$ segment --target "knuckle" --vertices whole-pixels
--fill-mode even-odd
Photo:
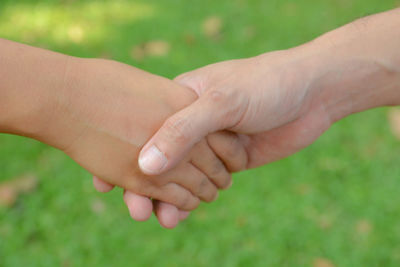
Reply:
[[[248,161],[247,153],[243,145],[240,141],[238,135],[231,135],[227,133],[218,133],[208,137],[208,140],[211,147],[219,151],[219,155],[221,159],[225,164],[229,172],[235,172],[240,171],[246,169]]]
[[[183,208],[187,206],[189,202],[191,197],[189,193],[185,193],[178,196],[177,195],[177,200],[176,200],[179,206]]]
[[[197,179],[197,183],[196,181],[195,186],[191,191],[194,195],[198,197],[203,198],[204,193],[206,192],[207,182],[207,178],[203,177],[199,179]]]
[[[188,207],[184,208],[184,210],[189,211],[191,211],[197,208],[200,204],[200,199],[195,197],[193,197],[193,201],[191,203]]]
[[[179,194],[175,194],[173,198],[174,203],[176,204],[178,208],[186,208],[190,203],[193,197],[193,196],[189,191],[185,190],[181,190],[180,189]],[[176,186],[178,185],[173,185]]]
[[[229,173],[226,169],[224,165],[221,163],[217,164],[215,164],[215,168],[214,166],[212,173],[211,171],[210,177],[215,185],[220,189],[222,189],[226,187],[229,184],[231,177]]]
[[[219,89],[216,89],[208,91],[208,99],[214,104],[218,104],[225,103],[228,99],[229,98],[227,92]]]
[[[210,173],[210,177],[219,177],[225,173],[225,168],[223,164],[218,160],[212,164],[212,165]]]
[[[199,204],[199,199],[193,196],[191,193],[188,192],[184,194],[180,200],[179,203],[180,208],[186,210],[192,210],[196,208]]]
[[[200,186],[200,190],[201,194],[200,195],[203,200],[207,202],[210,202],[214,200],[216,196],[217,192],[217,190],[210,182],[207,178],[203,178],[201,183]]]
[[[247,152],[243,149],[241,149],[235,159],[235,162],[233,163],[230,171],[233,172],[237,172],[242,171],[247,169],[248,163],[248,157]]]
[[[207,91],[207,95],[206,100],[208,101],[208,105],[219,110],[215,110],[219,115],[222,120],[224,127],[222,128],[228,128],[233,127],[240,122],[241,119],[244,115],[247,109],[248,104],[248,97],[245,96],[241,90],[237,90],[237,88],[231,87],[225,87],[223,86]]]
[[[184,208],[185,205],[189,198],[188,194],[184,191],[177,191],[177,185],[169,183],[164,189],[167,188],[170,189],[168,193],[164,191],[163,190],[163,189],[159,190],[160,196],[157,198],[160,200],[171,204],[175,206],[180,209]],[[173,194],[170,192],[174,192]]]
[[[227,174],[223,176],[220,180],[219,184],[218,184],[220,189],[226,189],[230,186],[232,178],[230,174],[228,172]]]
[[[206,195],[209,185],[209,182],[207,178],[201,178],[199,182],[198,191],[198,195],[202,196],[205,195]]]
[[[241,151],[242,147],[237,137],[231,137],[233,138],[229,138],[229,142],[227,144],[226,149],[226,153],[228,158],[235,158],[239,156]]]
[[[204,201],[208,203],[212,202],[217,198],[218,194],[218,190],[214,187],[212,189],[211,187],[207,193],[206,198],[205,196]]]
[[[164,126],[166,130],[166,137],[168,141],[171,141],[175,143],[186,143],[189,139],[187,132],[190,126],[189,125],[189,121],[185,118],[175,118],[173,119],[169,119],[166,121]]]

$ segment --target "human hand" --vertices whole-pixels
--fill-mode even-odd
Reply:
[[[197,207],[200,199],[209,202],[215,199],[217,195],[217,188],[224,188],[229,186],[231,177],[224,165],[210,148],[205,140],[199,142],[189,154],[177,167],[162,175],[156,176],[147,176],[140,171],[137,165],[138,152],[147,139],[159,128],[164,120],[175,111],[194,101],[195,95],[191,91],[168,80],[116,62],[103,60],[77,60],[69,63],[66,78],[67,83],[64,90],[58,94],[55,113],[63,115],[51,123],[52,128],[42,133],[39,139],[60,149],[70,156],[88,171],[110,184],[119,186],[137,194],[154,198],[173,205],[183,210],[191,210]]]
[[[323,106],[313,101],[315,94],[308,85],[312,74],[305,73],[304,61],[300,54],[293,51],[279,51],[248,59],[235,60],[214,64],[179,76],[176,81],[185,86],[192,88],[200,97],[196,102],[169,118],[141,151],[142,157],[153,145],[160,150],[165,157],[161,159],[165,165],[163,169],[156,169],[148,174],[160,172],[167,170],[178,162],[188,149],[205,135],[222,129],[226,129],[240,133],[240,140],[248,155],[245,168],[252,168],[287,156],[303,148],[311,143],[330,126],[331,122],[324,111]],[[151,166],[145,166],[143,170],[149,170]]]
[[[294,153],[314,142],[332,123],[351,114],[376,107],[400,104],[399,86],[399,55],[397,47],[400,41],[393,32],[400,23],[400,8],[390,11],[361,19],[326,34],[304,45],[287,50],[268,53],[249,59],[235,60],[214,64],[179,76],[176,81],[193,89],[200,96],[197,101],[169,118],[162,127],[142,149],[140,157],[148,157],[156,148],[160,151],[149,164],[142,164],[141,168],[148,174],[159,174],[173,167],[191,147],[206,134],[225,129],[239,133],[248,154],[248,168],[259,166],[282,158]],[[163,162],[162,166],[156,162]]]
[[[192,136],[201,138],[201,132],[197,137],[195,131],[204,125],[207,127],[216,120],[225,123],[234,116],[235,109],[240,109],[240,99],[246,103],[259,100],[254,105],[259,107],[262,100],[258,97],[252,99],[251,90],[246,97],[245,89],[252,89],[261,91],[265,89],[260,85],[265,74],[265,70],[257,74],[255,70],[261,70],[261,64],[272,65],[279,68],[269,75],[269,83],[263,84],[268,88],[276,88],[281,80],[286,82],[287,69],[285,63],[281,61],[283,52],[276,52],[259,58],[224,62],[208,66],[192,72],[179,76],[176,81],[187,87],[192,88],[200,97],[200,101],[203,94],[207,94],[206,90],[226,90],[233,89],[237,91],[230,91],[231,95],[236,95],[237,99],[232,98],[225,103],[212,103],[205,107],[201,104],[190,110],[193,105],[184,110],[184,114],[179,117],[184,119],[178,121],[171,127],[180,132],[187,137]],[[285,103],[279,101],[291,90],[295,91],[295,86],[300,86],[289,82],[287,87],[279,92],[274,91],[264,96],[269,102],[265,103],[267,107],[276,106],[270,112],[276,114],[281,113],[282,123],[287,125],[271,130],[259,129],[266,116],[262,117],[253,111],[246,111],[247,119],[240,115],[246,123],[240,124],[235,121],[236,127],[229,128],[236,131],[242,127],[246,133],[261,132],[257,134],[246,135],[241,134],[230,142],[231,146],[225,144],[227,140],[211,133],[207,138],[209,144],[216,151],[220,151],[219,156],[227,164],[229,171],[238,171],[270,162],[291,154],[310,143],[321,133],[323,128],[318,128],[318,117],[308,115],[301,119],[292,119],[298,115],[287,115],[282,109]],[[155,201],[155,212],[161,224],[175,226],[181,218],[186,218],[187,213],[181,213],[174,207],[170,205],[158,205]],[[147,214],[146,219],[150,216],[150,205],[145,202],[149,199],[126,192],[125,201],[130,210],[137,215],[132,218],[141,220],[139,214]],[[181,138],[174,133],[167,133],[167,137],[177,137],[179,140],[169,140],[179,148],[182,142],[188,142],[192,140]],[[290,110],[301,110],[301,108],[291,106],[292,99],[286,99],[287,113],[291,114]],[[113,189],[113,188],[95,179],[95,185],[99,188]],[[195,124],[179,128],[186,118]],[[292,97],[300,99],[298,105],[303,105],[302,100],[297,94]],[[225,106],[229,115],[225,117]],[[285,123],[290,120],[295,120],[291,123]],[[271,126],[275,123],[271,118]],[[164,155],[174,155],[168,152]],[[189,129],[193,130],[190,132],[184,132]],[[302,91],[298,94],[307,94]],[[223,152],[232,150],[227,154]],[[254,79],[259,75],[259,80]],[[259,110],[258,112],[269,112]],[[234,111],[229,111],[232,107]],[[299,137],[303,133],[303,138]],[[229,164],[229,160],[234,162]],[[308,132],[305,131],[308,126]]]
[[[124,200],[130,212],[131,217],[135,220],[140,221],[145,221],[149,219],[153,210],[161,225],[166,228],[173,228],[177,226],[179,222],[187,218],[189,212],[181,210],[174,206],[174,205],[156,200],[152,200],[148,197],[136,194],[128,190],[124,190]],[[245,167],[247,155],[236,134],[228,132],[217,132],[206,137],[207,142],[215,153],[223,162],[230,172],[236,172],[241,170]],[[198,162],[202,162],[200,165],[209,171],[209,176],[212,176],[215,170],[219,168],[216,161],[212,162],[206,157],[203,152],[194,156],[198,156]],[[114,187],[114,186],[96,177],[93,177],[93,184],[98,191],[103,193],[111,191]]]
[[[333,122],[352,113],[378,106],[398,104],[398,74],[396,60],[398,56],[391,54],[395,49],[380,49],[380,45],[372,37],[381,36],[382,40],[391,35],[384,35],[385,31],[397,23],[398,17],[392,12],[393,23],[388,20],[389,15],[379,16],[368,21],[369,30],[378,34],[366,34],[358,31],[366,22],[362,21],[338,30],[321,38],[316,42],[293,49],[265,54],[251,59],[237,60],[215,64],[183,75],[177,78],[180,83],[194,89],[200,97],[198,101],[169,119],[160,131],[142,151],[142,156],[154,143],[156,148],[162,151],[158,166],[163,168],[153,168],[142,164],[143,171],[150,174],[155,174],[166,171],[176,164],[191,146],[208,133],[223,129],[228,129],[240,133],[241,144],[245,146],[248,156],[247,168],[255,167],[288,156],[307,146],[317,139]],[[364,43],[370,44],[367,48]]]
[[[191,154],[191,163],[206,174],[219,189],[228,188],[231,182],[230,175],[227,171],[232,172],[236,172],[241,170],[245,167],[246,161],[246,154],[236,134],[228,132],[219,132],[210,135],[203,141],[196,145]],[[161,225],[167,228],[172,228],[176,226],[178,222],[188,216],[188,212],[179,209],[174,205],[161,201],[155,200],[151,201],[150,197],[135,193],[130,190],[124,190],[124,200],[129,209],[132,218],[138,221],[144,221],[149,219],[153,209]],[[195,95],[192,91],[177,85],[173,86],[169,85],[170,88],[168,100],[163,96],[154,97],[153,102],[162,104],[166,101],[172,101],[177,108],[184,99],[184,105],[194,101]],[[100,192],[108,192],[114,188],[114,184],[111,183],[94,176],[93,181],[95,188]],[[153,79],[152,84],[152,94],[158,94],[161,87],[162,91],[166,90],[164,84],[157,88],[157,79]],[[161,116],[162,120],[171,113],[161,112],[152,107],[153,112]],[[165,83],[166,79],[157,78]],[[194,175],[189,172],[184,175]],[[139,127],[137,131],[142,131]],[[184,95],[182,90],[184,88]]]
[[[155,177],[148,177],[142,174],[137,165],[138,150],[170,114],[195,100],[195,93],[168,80],[116,62],[101,60],[80,59],[9,41],[0,38],[1,54],[0,75],[4,77],[0,91],[1,98],[0,113],[0,132],[24,136],[39,140],[62,150],[87,169],[108,182],[106,186],[110,187],[110,183],[125,187],[133,192],[164,200],[169,198],[171,203],[180,203],[179,207],[186,209],[194,208],[200,200],[210,201],[216,197],[216,188],[226,187],[230,182],[230,176],[225,167],[205,141],[201,142],[193,149],[194,157],[189,156],[176,168],[166,175]],[[168,206],[164,203],[157,206]]]

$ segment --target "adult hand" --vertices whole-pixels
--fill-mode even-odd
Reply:
[[[399,38],[392,38],[400,33],[400,8],[392,11],[365,18],[326,34],[310,43],[290,50],[269,53],[249,59],[235,60],[214,64],[179,76],[176,81],[194,90],[200,96],[197,101],[169,118],[140,152],[139,165],[144,173],[154,175],[168,170],[177,164],[196,142],[208,134],[219,130],[226,129],[239,133],[242,143],[246,149],[248,156],[247,168],[255,167],[287,156],[311,144],[334,122],[350,114],[379,106],[399,104],[399,69],[400,56],[398,52]],[[143,157],[152,160],[142,161]]]
[[[182,75],[176,78],[177,82],[194,90],[200,97],[196,102],[169,118],[158,132],[146,145],[141,152],[141,156],[149,156],[147,152],[158,148],[162,153],[157,154],[164,156],[158,161],[163,161],[163,168],[159,169],[141,165],[141,169],[148,174],[157,174],[167,170],[179,162],[189,149],[205,135],[223,129],[227,129],[240,133],[240,139],[248,154],[247,162],[243,162],[243,168],[252,168],[281,158],[291,154],[312,143],[331,123],[321,104],[311,102],[317,93],[310,88],[311,74],[306,72],[305,62],[301,56],[301,52],[292,50],[275,52],[248,59],[235,60],[214,64]],[[219,140],[210,140],[211,145]]]
[[[400,55],[398,51],[400,31],[400,9],[362,19],[327,34],[310,43],[293,49],[265,54],[251,59],[229,61],[208,66],[179,76],[176,80],[182,84],[192,88],[200,97],[195,103],[171,117],[142,150],[141,156],[145,155],[150,146],[154,146],[162,152],[162,157],[153,159],[164,168],[154,168],[150,165],[140,167],[144,172],[152,174],[163,172],[175,165],[191,146],[207,133],[226,128],[240,133],[240,142],[247,152],[247,161],[244,168],[255,167],[287,156],[309,145],[334,122],[350,114],[379,106],[400,105]],[[208,144],[218,143],[218,139],[208,140]],[[134,201],[128,205],[134,206]]]
[[[182,159],[191,146],[210,133],[227,128],[243,133],[261,133],[250,135],[240,135],[238,140],[227,146],[232,148],[228,156],[224,157],[235,163],[227,166],[230,171],[237,171],[256,166],[292,153],[311,142],[300,138],[288,141],[284,139],[296,134],[294,130],[302,131],[307,127],[296,118],[303,112],[307,96],[307,88],[299,78],[304,77],[292,66],[293,72],[289,72],[288,66],[295,61],[284,56],[285,52],[275,52],[257,58],[231,61],[214,64],[180,76],[175,80],[179,83],[194,90],[201,97],[195,103],[172,116],[164,125],[159,132],[151,141],[155,141],[157,148],[161,148],[165,156],[175,155],[170,162],[166,163],[164,158],[155,165],[165,167],[152,172],[150,166],[143,166],[144,161],[139,161],[144,172],[148,174],[158,174],[169,169]],[[136,220],[147,219],[151,211],[148,199],[125,191],[125,202],[131,212],[131,216]],[[174,227],[178,222],[180,218],[184,218],[189,214],[180,212],[173,206],[155,201],[155,212],[160,222],[164,226]],[[209,144],[215,151],[225,139],[211,133],[207,138]],[[107,191],[113,188],[95,178],[94,185],[101,191]],[[294,122],[274,131],[268,131],[280,123],[284,124],[290,121]],[[302,121],[308,120],[310,127],[314,127],[313,122],[314,118],[308,117]],[[269,125],[263,125],[263,120],[269,120]],[[283,90],[274,90],[281,85]],[[284,62],[283,58],[287,58],[288,62]],[[300,82],[295,85],[295,79]]]

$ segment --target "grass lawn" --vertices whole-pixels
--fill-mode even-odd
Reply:
[[[22,196],[12,208],[0,208],[0,267],[41,266],[312,266],[316,267],[349,266],[400,266],[400,142],[391,135],[385,108],[351,116],[335,125],[313,145],[288,159],[235,175],[233,188],[221,194],[216,203],[204,204],[175,230],[163,230],[153,217],[148,223],[132,222],[122,201],[120,189],[104,195],[95,192],[91,184],[90,175],[62,153],[35,141],[4,135],[0,135],[0,181],[8,180],[25,173],[31,173],[39,177],[40,183],[36,191]],[[360,17],[392,8],[400,3],[396,0],[198,0],[134,0],[81,1],[75,0],[0,0],[0,37],[47,48],[76,56],[89,57],[108,57],[171,78],[181,73],[216,61],[251,56],[268,51],[288,48],[308,41],[323,33]],[[157,43],[155,50],[148,55],[141,50],[144,43]],[[204,30],[205,21],[209,22],[211,29]]]

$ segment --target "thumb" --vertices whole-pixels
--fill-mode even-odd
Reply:
[[[172,168],[178,163],[197,142],[210,133],[227,128],[234,125],[236,118],[240,118],[241,114],[235,114],[235,109],[233,104],[232,97],[228,93],[218,89],[210,89],[203,94],[193,103],[184,109],[178,112],[165,121],[163,125],[158,131],[143,148],[139,156],[139,166],[144,173],[150,175],[156,175],[164,172]]]

